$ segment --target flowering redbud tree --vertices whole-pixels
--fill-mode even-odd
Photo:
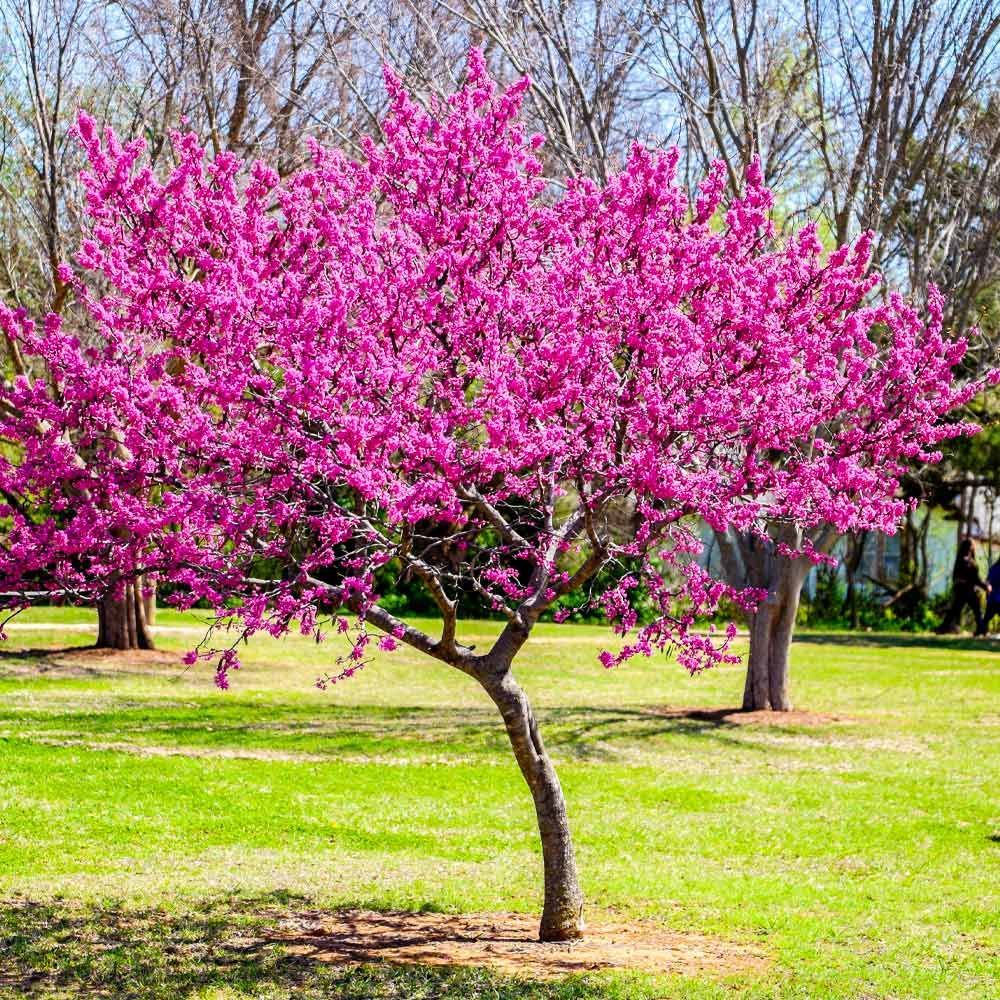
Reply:
[[[87,320],[86,334],[4,309],[0,329],[47,379],[15,378],[4,385],[0,406],[0,487],[8,530],[0,555],[1,590],[22,594],[49,589],[93,600],[148,572],[173,583],[179,603],[208,600],[233,637],[337,628],[350,640],[322,683],[340,680],[365,665],[368,646],[408,645],[474,679],[497,705],[535,805],[544,865],[543,940],[571,939],[582,933],[582,901],[563,793],[513,663],[542,615],[571,596],[606,613],[622,644],[600,656],[604,666],[668,650],[691,672],[732,659],[733,628],[719,635],[694,628],[726,596],[750,608],[761,595],[712,580],[698,563],[697,524],[764,535],[768,526],[891,529],[904,510],[895,492],[904,461],[934,458],[934,442],[968,429],[941,419],[978,389],[952,380],[964,346],[942,337],[936,292],[925,317],[894,294],[871,305],[867,239],[825,256],[811,226],[783,245],[772,239],[770,195],[752,164],[743,195],[722,211],[723,169],[712,170],[691,203],[676,180],[677,153],[636,149],[604,186],[573,176],[549,186],[517,119],[525,82],[498,93],[473,51],[465,86],[447,102],[422,109],[388,73],[392,102],[381,145],[370,144],[358,161],[315,147],[310,165],[285,178],[225,154],[210,158],[192,135],[174,135],[176,166],[161,180],[144,164],[142,142],[123,144],[82,116],[77,129],[90,161],[85,178],[90,226],[66,280]],[[393,566],[424,586],[440,611],[441,634],[429,634],[386,610],[375,583]],[[485,601],[505,622],[490,648],[472,649],[459,637],[462,612]],[[220,687],[238,664],[234,646],[213,651],[207,643],[187,658],[213,657]],[[640,593],[656,614],[639,624],[636,606]]]

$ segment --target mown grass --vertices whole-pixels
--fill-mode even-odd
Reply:
[[[356,677],[322,693],[311,682],[331,666],[335,648],[301,639],[252,642],[229,693],[215,691],[206,668],[183,668],[178,654],[198,639],[192,615],[162,614],[159,645],[179,658],[124,665],[51,652],[92,641],[85,612],[37,610],[0,650],[0,937],[0,997],[103,995],[140,998],[431,997],[647,998],[654,997],[990,997],[1000,994],[999,927],[1000,650],[990,643],[920,637],[803,636],[794,649],[794,687],[799,705],[835,717],[814,725],[735,726],[721,714],[663,715],[663,706],[724,707],[739,703],[741,671],[727,667],[690,679],[672,662],[645,661],[608,673],[595,662],[606,635],[599,628],[546,626],[519,666],[566,787],[590,907],[758,946],[772,957],[766,973],[662,979],[600,975],[541,985],[479,970],[376,966],[348,970],[285,955],[267,930],[296,911],[349,906],[466,912],[538,910],[539,858],[529,798],[507,749],[495,711],[471,680],[405,650],[380,657]],[[485,644],[496,625],[473,622],[465,640]]]

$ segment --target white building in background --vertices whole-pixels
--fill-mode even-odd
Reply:
[[[990,564],[1000,558],[1000,498],[987,489],[966,490],[963,497],[956,496],[954,508],[949,512],[936,507],[931,510],[926,542],[928,592],[931,597],[949,590],[958,541],[967,534],[976,540],[981,570],[985,574]],[[900,568],[900,534],[888,535],[873,532],[869,534],[856,582],[864,588],[878,587],[873,581],[880,580],[891,586],[898,580]],[[705,548],[701,559],[714,574],[721,575],[718,547],[710,528],[703,529]],[[815,592],[818,569],[812,569],[804,585],[804,596],[812,597]],[[845,544],[840,540],[833,553],[839,560],[837,571],[843,580],[847,581],[843,563]],[[915,514],[922,521],[926,507]]]

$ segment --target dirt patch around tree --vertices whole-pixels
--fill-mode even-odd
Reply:
[[[859,721],[846,715],[815,712],[803,710],[778,711],[766,710],[745,711],[739,708],[709,709],[665,707],[649,709],[649,714],[664,718],[687,720],[717,725],[750,726],[818,727],[834,724],[851,724]]]
[[[177,675],[185,670],[181,654],[175,650],[119,650],[87,646],[56,649],[31,649],[4,651],[3,673],[29,675],[55,673],[68,677],[78,677],[99,675],[106,672],[163,675]]]
[[[523,915],[503,914],[469,915],[357,911],[304,914],[283,921],[276,939],[288,953],[315,961],[336,964],[390,963],[487,967],[500,972],[538,980],[611,970],[683,975],[708,974],[720,976],[764,970],[769,962],[758,949],[717,938],[671,931],[645,921],[623,922],[594,921],[581,941],[569,943],[542,943],[537,940],[537,919]]]
[[[122,650],[93,647],[79,647],[54,654],[54,658],[64,662],[70,662],[100,665],[125,666],[136,664],[153,664],[182,666],[182,655],[175,650],[142,649]]]

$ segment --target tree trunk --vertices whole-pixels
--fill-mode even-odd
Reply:
[[[801,536],[787,532],[777,539],[766,540],[752,534],[736,535],[717,533],[725,576],[732,586],[757,588],[767,594],[755,613],[749,615],[750,646],[742,708],[747,711],[767,709],[787,712],[792,708],[788,691],[790,648],[802,587],[811,564],[806,557],[791,559],[779,554],[776,542],[781,541],[796,549],[802,545]],[[831,537],[823,533],[818,547],[822,550],[831,543]]]
[[[580,887],[565,802],[558,777],[546,752],[527,696],[508,668],[500,674],[479,680],[501,712],[515,757],[533,797],[542,847],[544,874],[544,904],[539,933],[540,941],[564,941],[580,938],[583,932],[583,895]]]
[[[156,580],[155,576],[144,576],[141,581],[143,585],[142,590],[143,613],[145,618],[145,625],[150,626],[155,625],[156,611]]]
[[[849,615],[850,628],[856,631],[860,626],[857,596],[857,579],[863,563],[868,535],[868,531],[862,531],[856,534],[849,536],[847,557],[844,561],[847,580],[847,590],[844,602],[844,609]]]
[[[146,600],[143,594],[143,583],[141,579],[127,584],[121,597],[107,596],[98,603],[98,630],[97,647],[122,650],[153,649],[153,643],[147,629]]]
[[[748,664],[742,708],[747,711],[770,709],[777,711],[790,711],[792,707],[788,689],[790,648],[805,573],[789,560],[777,556],[773,572],[773,583],[767,598],[750,618],[750,650],[748,656]]]

